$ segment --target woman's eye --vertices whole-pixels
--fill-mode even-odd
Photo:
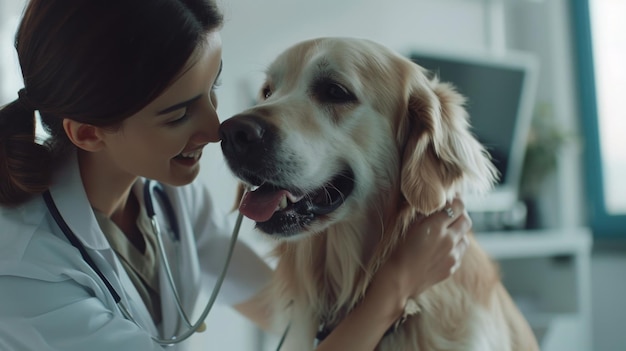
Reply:
[[[188,117],[188,115],[186,111],[182,116],[176,119],[172,120],[168,122],[167,121],[167,126],[168,125],[172,126],[180,124],[185,121]]]

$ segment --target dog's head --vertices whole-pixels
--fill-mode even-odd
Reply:
[[[464,99],[450,85],[440,82],[418,65],[382,46],[367,40],[347,38],[321,38],[300,43],[285,51],[270,65],[257,105],[225,121],[220,128],[223,152],[230,168],[242,181],[253,188],[243,196],[239,210],[257,222],[257,227],[266,233],[286,237],[322,231],[332,224],[360,213],[368,213],[368,208],[391,205],[390,199],[397,201],[400,193],[417,212],[429,214],[443,207],[451,197],[470,188],[482,191],[490,187],[494,179],[495,170],[483,148],[470,133],[467,114],[463,108]]]

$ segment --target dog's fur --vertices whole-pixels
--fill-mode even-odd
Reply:
[[[286,350],[311,350],[318,326],[334,327],[362,298],[374,273],[398,243],[415,216],[440,211],[454,195],[468,191],[487,191],[493,183],[495,172],[487,153],[471,134],[462,96],[451,86],[412,62],[380,45],[367,40],[348,38],[320,38],[297,44],[279,56],[269,67],[258,105],[226,121],[222,126],[223,150],[230,167],[245,183],[257,185],[270,183],[298,195],[328,191],[328,204],[333,204],[333,212],[309,214],[302,208],[276,222],[277,213],[266,223],[257,223],[258,228],[279,239],[275,252],[278,260],[275,278],[267,292],[279,321],[292,321]],[[418,312],[381,341],[377,350],[437,350],[514,351],[538,349],[533,333],[501,283],[497,267],[472,238],[460,268],[449,278],[416,297]],[[337,173],[353,178],[352,187],[334,185]],[[305,195],[304,201],[321,201],[313,195]],[[339,188],[341,200],[334,194],[333,185]]]

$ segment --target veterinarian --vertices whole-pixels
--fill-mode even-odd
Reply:
[[[229,304],[264,328],[263,310],[255,304],[254,296],[269,279],[272,270],[243,243],[235,243],[227,276],[223,277],[221,257],[230,247],[235,218],[218,212],[229,205],[214,204],[203,182],[196,180],[203,146],[219,141],[216,91],[222,66],[220,30],[223,17],[211,0],[30,0],[20,24],[15,43],[25,84],[17,99],[0,109],[0,350],[64,350],[188,350],[189,342],[181,341],[202,327],[202,319],[189,315],[193,308],[207,303],[198,299],[200,290],[209,292],[221,281],[220,303]],[[413,223],[405,243],[379,271],[361,304],[318,346],[318,350],[371,350],[401,314],[406,298],[448,277],[458,265],[468,243],[465,235],[472,224],[458,199],[445,210]],[[36,110],[51,137],[43,143],[34,138]]]

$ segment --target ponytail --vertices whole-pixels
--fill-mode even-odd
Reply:
[[[25,96],[25,91],[21,90],[19,98],[0,109],[0,206],[16,206],[33,196],[42,193],[47,190],[51,181],[52,167],[52,153],[46,146],[36,143],[35,136],[35,124],[34,109]]]

